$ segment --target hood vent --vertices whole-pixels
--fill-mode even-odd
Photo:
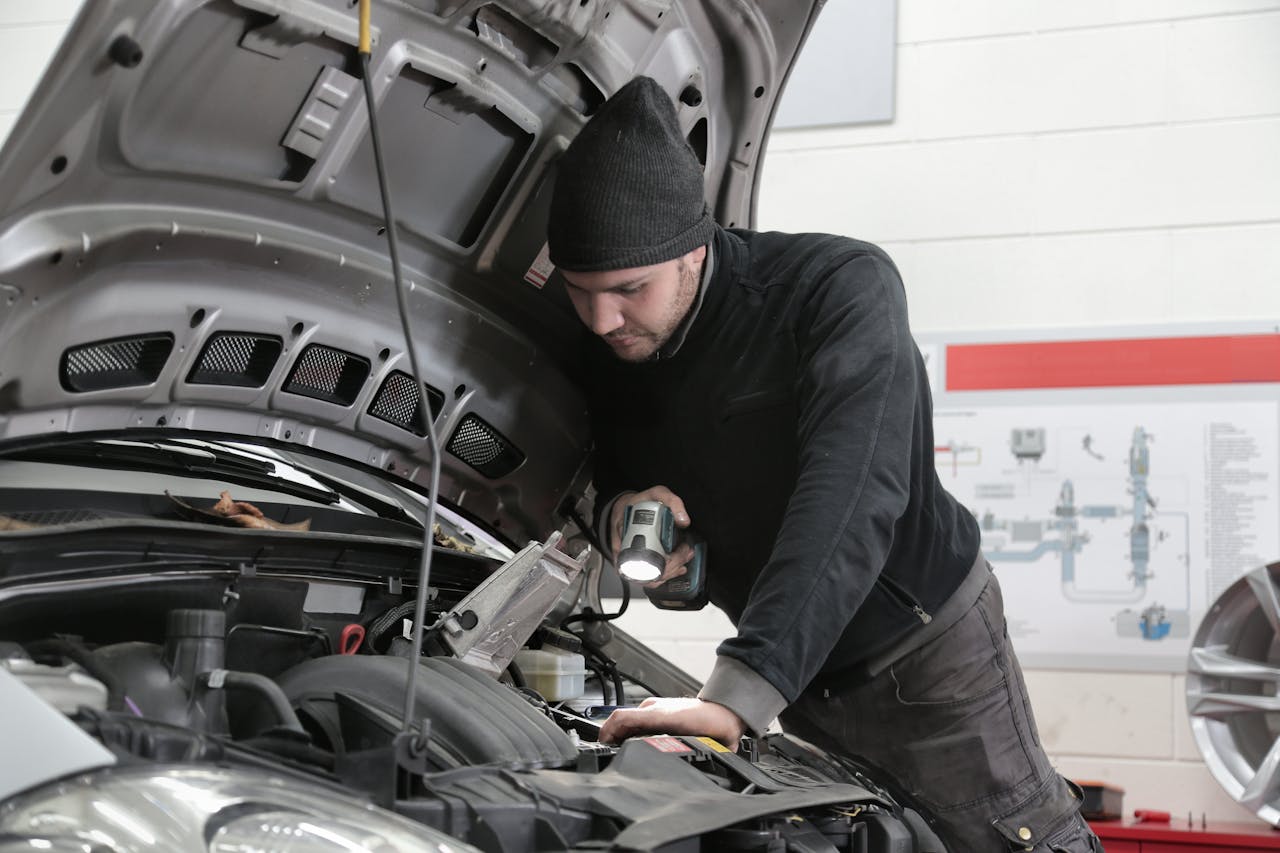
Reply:
[[[420,405],[421,396],[413,379],[410,375],[401,371],[394,371],[384,381],[369,410],[370,415],[422,436]],[[445,396],[443,392],[424,383],[431,413],[432,420],[438,417],[444,406]]]
[[[158,378],[173,348],[175,338],[169,333],[160,333],[110,339],[71,348],[63,353],[59,371],[62,388],[72,392],[88,392],[119,388],[150,385]]]
[[[261,388],[265,385],[282,351],[282,338],[239,332],[223,332],[215,335],[207,342],[187,379],[188,383],[196,384]]]
[[[287,392],[322,400],[342,406],[352,406],[370,373],[370,361],[354,354],[317,344],[310,344],[296,361],[283,389]]]
[[[473,414],[469,414],[464,417],[447,444],[447,450],[488,478],[497,479],[512,474],[525,460],[525,455],[503,435],[481,418]]]

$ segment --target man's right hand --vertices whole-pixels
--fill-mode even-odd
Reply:
[[[630,737],[651,734],[681,734],[710,737],[736,752],[741,738],[746,731],[745,723],[733,711],[718,703],[692,698],[646,698],[638,708],[619,708],[612,713],[600,730],[600,742],[618,744]]]
[[[636,493],[623,493],[612,504],[609,526],[612,555],[615,563],[621,547],[622,525],[626,507],[647,500],[656,500],[666,506],[673,514],[675,525],[680,528],[688,528],[691,523],[682,499],[665,486],[657,485]],[[669,556],[662,575],[644,586],[653,588],[673,578],[687,573],[686,565],[694,555],[693,548],[687,544],[681,544]]]

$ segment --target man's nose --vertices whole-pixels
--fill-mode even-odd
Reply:
[[[600,294],[593,297],[591,303],[591,320],[590,327],[595,334],[603,336],[622,327],[625,322],[615,300],[609,294]]]

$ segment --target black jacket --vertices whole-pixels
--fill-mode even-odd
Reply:
[[[901,639],[947,599],[973,564],[980,544],[976,521],[940,485],[934,465],[931,400],[924,364],[909,331],[904,289],[895,266],[878,246],[830,235],[717,230],[713,245],[715,262],[697,317],[680,349],[670,358],[639,364],[621,363],[598,338],[589,345],[588,386],[597,448],[595,484],[602,497],[664,484],[684,500],[694,528],[707,539],[709,598],[733,619],[739,633],[718,648],[767,679],[789,703],[820,673],[833,679]]]

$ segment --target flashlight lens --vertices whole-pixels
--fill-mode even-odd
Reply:
[[[619,567],[620,574],[627,579],[638,582],[649,582],[658,578],[661,574],[661,570],[648,561],[640,560],[625,560]]]

